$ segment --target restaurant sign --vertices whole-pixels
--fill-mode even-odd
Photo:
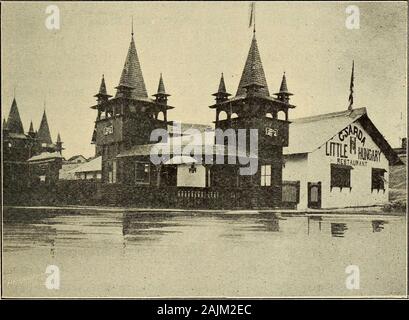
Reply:
[[[336,158],[337,163],[340,164],[354,166],[367,166],[368,161],[375,162],[381,162],[381,152],[375,145],[371,146],[371,140],[367,138],[366,133],[359,127],[357,125],[351,124],[338,133],[332,140],[326,142],[325,147],[325,156]]]

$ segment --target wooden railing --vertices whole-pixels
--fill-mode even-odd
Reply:
[[[143,208],[175,208],[198,209],[239,209],[262,208],[295,208],[299,200],[299,182],[285,181],[282,186],[282,193],[280,187],[256,187],[252,189],[244,188],[213,188],[173,187],[133,186],[118,184],[103,184],[98,182],[84,181],[77,180],[60,182],[52,186],[38,186],[19,192],[14,192],[5,197],[5,203],[25,205],[92,205],[125,206]]]

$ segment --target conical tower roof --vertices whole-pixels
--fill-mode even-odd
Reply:
[[[138,56],[133,36],[132,37],[131,42],[128,51],[124,66],[122,72],[118,87],[116,87],[120,89],[122,87],[132,88],[131,94],[131,98],[147,98],[148,96]],[[116,95],[118,97],[118,91]]]
[[[101,96],[105,96],[109,95],[107,93],[104,77],[104,75],[103,73],[101,82],[100,86],[99,91],[96,96],[100,95]]]
[[[286,76],[285,71],[282,78],[282,81],[280,86],[279,93],[276,93],[276,95],[278,95],[282,93],[284,93],[288,95],[294,95],[288,91],[287,83],[286,78]]]
[[[52,143],[52,141],[48,123],[45,109],[44,111],[41,122],[38,132],[37,137],[41,143],[53,144]]]
[[[236,96],[246,95],[246,86],[253,84],[260,86],[258,91],[263,94],[269,96],[269,92],[268,87],[259,52],[256,38],[254,33],[248,54],[247,58],[242,74],[238,88],[236,94]]]
[[[158,86],[157,94],[160,94],[167,95],[164,84],[162,74],[161,72]]]
[[[228,94],[227,92],[223,74],[222,72],[219,84],[218,90],[217,92],[212,95],[214,96],[230,96],[229,92]]]
[[[19,113],[17,105],[15,98],[14,97],[11,107],[9,115],[7,121],[7,128],[11,133],[15,133],[24,134],[24,130],[22,122]]]
[[[28,132],[30,133],[34,133],[34,130],[32,120],[30,123],[30,127]]]
[[[63,142],[61,140],[60,133],[58,133],[56,142],[59,143]]]

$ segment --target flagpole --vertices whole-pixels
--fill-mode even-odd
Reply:
[[[354,61],[353,59],[352,68],[351,78],[350,87],[349,103],[348,110],[350,110],[351,112],[353,105],[353,97],[354,81]]]
[[[254,19],[253,30],[253,34],[255,34],[256,30],[256,4],[257,3],[253,2],[253,11]]]

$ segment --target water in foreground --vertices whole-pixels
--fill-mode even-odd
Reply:
[[[181,297],[201,296],[222,297],[335,296],[401,296],[406,294],[406,217],[364,216],[329,217],[325,216],[303,217],[279,217],[267,213],[253,214],[157,213],[153,212],[103,211],[84,209],[26,209],[4,208],[3,265],[3,295],[7,297],[106,297]],[[61,277],[59,290],[48,290],[44,284],[48,276],[45,272],[48,265],[58,265]],[[359,290],[346,289],[346,268],[350,265],[358,266],[360,275]]]

